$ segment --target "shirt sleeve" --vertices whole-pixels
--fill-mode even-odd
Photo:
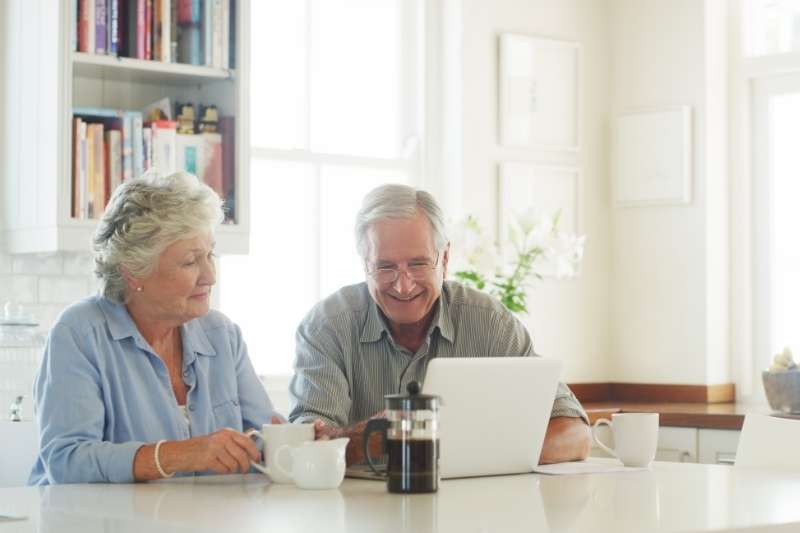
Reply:
[[[307,319],[298,328],[296,335],[296,351],[295,372],[291,382],[289,392],[294,406],[289,416],[291,422],[307,422],[319,419],[330,425],[342,427],[349,423],[349,413],[352,401],[347,378],[343,366],[343,353],[341,344],[331,330],[325,327],[315,328]]]
[[[35,387],[36,412],[39,428],[40,456],[49,483],[133,482],[133,462],[138,449],[146,443],[134,441],[120,443],[103,441],[106,411],[99,370],[89,346],[81,345],[75,332],[64,324],[57,324],[50,333]],[[89,338],[83,338],[84,343],[89,344]]]
[[[521,321],[511,313],[509,312],[496,315],[492,331],[498,332],[493,337],[494,344],[491,349],[490,355],[507,356],[540,356],[534,351],[531,337],[527,329]],[[585,423],[589,424],[588,416],[576,397],[565,383],[559,382],[557,388],[553,406],[551,412],[551,418],[558,417],[568,417],[581,418]]]
[[[285,417],[276,411],[263,385],[257,375],[248,354],[248,350],[240,329],[238,325],[233,324],[233,343],[239,401],[242,417],[243,431],[253,428],[261,429],[262,425],[270,422],[273,415],[285,421]]]

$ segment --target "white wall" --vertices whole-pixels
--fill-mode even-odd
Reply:
[[[0,310],[3,303],[10,300],[21,304],[39,319],[42,331],[48,329],[64,307],[78,299],[94,292],[95,285],[92,274],[92,263],[89,254],[74,254],[22,255],[10,256],[5,253],[5,246],[2,240],[3,217],[0,215]],[[5,25],[9,23],[6,16],[6,3],[0,0],[0,38],[9,34]],[[8,95],[4,83],[0,83],[0,117],[5,117],[5,110],[14,103],[5,101]],[[5,131],[5,123],[0,119],[0,160],[4,160],[5,140],[10,133]],[[0,80],[7,80],[5,68],[7,61],[4,54],[8,47],[0,45]],[[6,179],[2,174],[3,166],[0,165],[0,180]]]
[[[728,282],[727,183],[725,163],[726,107],[725,0],[609,0],[612,71],[611,112],[683,104],[693,108],[693,199],[690,205],[611,209],[611,334],[610,371],[615,380],[631,382],[712,384],[730,381],[728,350]]]
[[[608,209],[607,150],[605,122],[609,91],[609,34],[605,1],[565,0],[462,0],[452,11],[460,18],[447,17],[451,25],[460,23],[460,57],[448,59],[460,63],[460,73],[452,73],[460,89],[461,123],[459,151],[449,153],[452,168],[460,168],[464,180],[448,190],[448,195],[459,195],[464,214],[475,214],[489,230],[495,231],[497,212],[497,164],[506,161],[527,161],[548,164],[577,165],[583,169],[581,231],[588,236],[582,275],[573,281],[542,281],[530,294],[531,312],[526,321],[534,335],[537,352],[564,360],[566,381],[605,381],[609,379],[607,360],[609,349],[609,251],[610,243]],[[582,84],[580,88],[583,110],[581,120],[582,146],[577,154],[499,147],[497,131],[497,40],[503,31],[577,42],[582,46]]]

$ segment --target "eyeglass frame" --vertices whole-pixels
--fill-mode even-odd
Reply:
[[[366,260],[364,264],[366,274],[376,282],[385,285],[394,283],[399,279],[401,270],[397,265],[393,268],[386,268],[388,267],[369,269],[369,264]],[[410,271],[408,265],[402,270],[410,280],[421,281],[425,279],[429,273],[435,271],[440,265],[439,259],[442,257],[442,250],[437,250],[435,259],[432,265],[421,273],[422,275],[417,277]],[[386,272],[394,272],[394,276],[392,280],[388,281],[382,281],[377,278],[377,276],[381,271]]]

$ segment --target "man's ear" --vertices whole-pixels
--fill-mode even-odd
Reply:
[[[442,263],[443,279],[447,279],[447,270],[449,259],[450,242],[448,242],[442,253],[443,254],[442,259]]]

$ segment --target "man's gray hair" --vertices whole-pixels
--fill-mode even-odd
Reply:
[[[179,240],[193,237],[204,231],[212,231],[223,220],[222,201],[215,191],[190,174],[182,171],[162,178],[151,171],[140,177],[127,180],[115,190],[99,223],[93,239],[95,274],[100,280],[103,295],[116,303],[124,303],[126,284],[123,268],[132,276],[138,278],[145,277],[152,273],[157,265],[159,255],[171,244]]]
[[[437,251],[443,250],[448,243],[443,212],[431,193],[405,185],[397,184],[389,184],[377,187],[368,193],[364,198],[356,219],[355,229],[356,245],[359,255],[366,260],[369,253],[368,230],[371,225],[379,220],[398,218],[412,218],[419,213],[423,214],[431,224],[434,242]]]

